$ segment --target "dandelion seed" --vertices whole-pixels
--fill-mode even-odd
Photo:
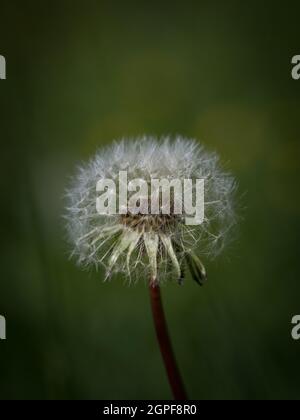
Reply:
[[[151,277],[154,282],[160,282],[168,278],[174,278],[181,282],[183,278],[183,269],[186,264],[193,273],[192,277],[202,284],[205,278],[200,256],[214,257],[223,249],[235,221],[233,206],[233,197],[236,185],[232,176],[220,169],[218,155],[208,152],[196,141],[177,137],[173,140],[167,137],[158,140],[152,137],[143,137],[138,139],[128,140],[124,139],[100,151],[86,164],[80,167],[67,194],[68,203],[67,214],[69,238],[73,248],[72,255],[77,256],[78,262],[85,267],[104,265],[108,277],[117,272],[123,272],[130,280],[134,277]],[[96,209],[97,192],[96,187],[98,181],[105,178],[117,182],[120,170],[127,171],[128,182],[140,177],[150,183],[154,178],[181,179],[204,179],[204,219],[202,225],[190,226],[184,223],[184,215],[178,215],[171,211],[177,204],[171,197],[170,214],[132,214],[128,212],[124,214],[108,215],[99,214]]]

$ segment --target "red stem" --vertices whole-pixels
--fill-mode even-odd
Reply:
[[[187,397],[180,373],[177,365],[169,335],[161,298],[160,288],[158,284],[151,282],[150,285],[150,294],[152,311],[156,333],[164,363],[173,395],[175,400],[187,400]]]

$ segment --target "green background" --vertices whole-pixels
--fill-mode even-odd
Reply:
[[[1,198],[1,248],[0,313],[7,318],[7,341],[0,341],[0,398],[47,399],[169,399],[171,395],[156,342],[150,313],[148,293],[144,278],[134,287],[125,286],[121,277],[103,285],[103,272],[83,272],[69,259],[63,221],[64,191],[77,163],[90,157],[97,148],[122,136],[178,134],[199,139],[211,150],[216,150],[239,181],[239,223],[237,239],[221,258],[206,264],[210,281],[201,289],[189,277],[182,288],[171,282],[162,288],[165,307],[177,356],[190,397],[196,399],[298,399],[300,394],[300,343],[291,339],[291,318],[300,313],[299,250],[299,128],[300,82],[291,79],[291,57],[299,53],[299,1],[214,2],[210,1],[188,2],[13,1],[0,0],[0,53],[7,59],[7,80],[0,80]]]

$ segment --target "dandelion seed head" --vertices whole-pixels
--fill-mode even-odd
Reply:
[[[66,194],[67,202],[66,214],[68,235],[72,250],[72,256],[76,257],[79,265],[86,267],[104,265],[108,279],[114,272],[123,272],[132,282],[142,276],[161,282],[169,278],[175,278],[180,281],[183,277],[186,258],[191,258],[189,268],[199,276],[205,277],[205,270],[197,255],[213,258],[221,252],[230,237],[232,228],[235,224],[234,197],[236,186],[235,179],[221,168],[217,154],[208,151],[197,141],[180,137],[171,138],[165,137],[158,139],[154,137],[146,136],[134,139],[123,139],[104,149],[100,149],[92,159],[79,167]],[[193,226],[185,224],[182,217],[176,214],[124,214],[103,215],[98,213],[96,207],[97,192],[96,185],[100,179],[112,179],[117,184],[120,171],[127,171],[128,182],[139,177],[150,183],[152,179],[204,179],[204,220],[202,224]]]

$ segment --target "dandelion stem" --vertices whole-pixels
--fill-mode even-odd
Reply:
[[[187,396],[185,390],[177,364],[169,335],[161,297],[160,288],[158,284],[154,281],[151,281],[149,286],[152,312],[156,333],[162,357],[164,362],[170,386],[175,400],[187,400]]]

